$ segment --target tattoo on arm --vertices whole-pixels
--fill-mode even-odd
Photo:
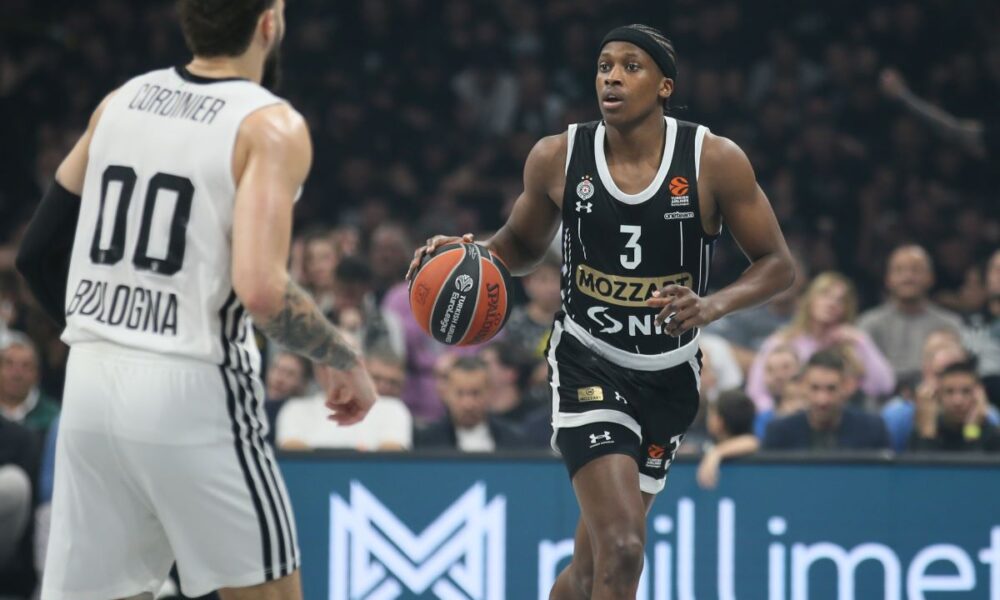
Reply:
[[[340,370],[348,370],[356,365],[358,359],[357,352],[351,348],[342,334],[326,319],[306,292],[290,280],[286,288],[281,309],[272,317],[259,323],[260,328],[270,337],[293,351],[304,355],[317,362],[329,365]]]

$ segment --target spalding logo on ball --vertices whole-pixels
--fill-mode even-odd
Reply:
[[[438,248],[433,255],[425,256],[410,283],[410,303],[412,314],[420,326],[437,341],[451,345],[471,345],[486,342],[497,334],[508,319],[511,307],[507,297],[510,284],[509,271],[500,259],[476,243],[453,243]]]

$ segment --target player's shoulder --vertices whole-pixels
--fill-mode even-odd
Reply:
[[[737,161],[747,161],[746,155],[740,146],[735,142],[729,138],[707,131],[704,137],[701,160],[704,165],[717,164],[723,165]]]
[[[568,133],[564,131],[557,134],[543,137],[536,142],[529,155],[529,160],[533,160],[546,165],[554,164],[564,160],[568,145]]]
[[[309,134],[307,122],[303,116],[288,103],[281,102],[262,107],[248,114],[240,125],[238,134],[240,138],[247,141],[253,146],[280,147],[309,146]]]

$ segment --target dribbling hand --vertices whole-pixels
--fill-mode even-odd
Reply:
[[[689,288],[675,284],[666,286],[658,291],[654,291],[651,298],[646,301],[647,306],[661,309],[655,318],[656,326],[663,326],[664,332],[674,337],[678,337],[695,327],[701,327],[710,323],[718,318],[718,313],[710,298],[703,298]]]
[[[362,365],[358,364],[346,372],[325,365],[316,367],[326,371],[326,377],[317,377],[325,383],[327,399],[324,405],[332,412],[327,418],[342,426],[353,425],[363,420],[376,400],[376,394],[374,385],[367,371]]]
[[[406,274],[405,278],[408,282],[416,272],[423,257],[428,254],[432,254],[439,247],[452,243],[473,243],[473,234],[464,234],[462,237],[438,235],[427,240],[425,245],[420,247],[415,251],[413,259]]]

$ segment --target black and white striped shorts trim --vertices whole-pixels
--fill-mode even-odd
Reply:
[[[224,358],[220,370],[226,392],[227,410],[231,421],[235,453],[254,507],[261,535],[261,552],[262,568],[266,582],[291,574],[299,565],[297,533],[290,509],[290,503],[271,448],[264,439],[263,392],[258,379],[252,375],[249,354],[235,342],[248,336],[249,322],[244,317],[244,309],[232,293],[220,312],[222,323],[222,343]]]

